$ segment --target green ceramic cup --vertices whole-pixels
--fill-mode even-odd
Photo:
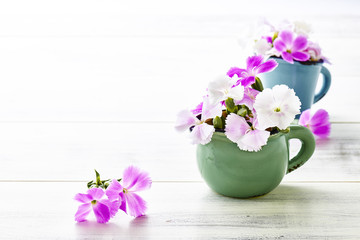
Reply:
[[[244,198],[248,198],[263,195],[275,189],[281,182],[285,174],[289,173],[304,164],[312,155],[315,149],[315,140],[313,135],[309,129],[298,125],[292,125],[289,133],[280,133],[270,136],[266,145],[258,152],[251,152],[240,150],[235,143],[231,142],[223,133],[215,132],[210,143],[197,146],[197,161],[200,172],[203,178],[210,188],[220,194],[231,197]],[[295,157],[289,159],[289,139],[299,139],[302,144],[300,151]]]

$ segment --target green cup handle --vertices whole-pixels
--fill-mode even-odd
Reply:
[[[325,96],[329,89],[331,84],[331,75],[329,71],[326,67],[322,66],[321,70],[321,74],[322,74],[324,78],[323,84],[319,92],[320,93],[315,94],[314,99],[314,103],[318,102],[319,100]]]
[[[315,140],[314,136],[311,131],[307,128],[299,125],[294,125],[290,126],[290,131],[286,136],[288,143],[290,139],[298,139],[301,141],[302,145],[300,150],[297,155],[290,160],[289,160],[287,173],[289,173],[293,171],[301,166],[311,157],[314,152],[315,148]]]

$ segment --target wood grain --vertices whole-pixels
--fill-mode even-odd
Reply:
[[[315,184],[300,183],[282,184],[272,192],[262,197],[243,200],[224,197],[213,192],[203,183],[161,183],[153,182],[153,188],[141,194],[147,200],[149,207],[148,214],[144,217],[133,219],[120,212],[109,224],[96,224],[92,215],[87,223],[75,223],[73,217],[78,205],[72,198],[75,193],[85,191],[85,183],[1,183],[1,189],[6,192],[9,197],[3,199],[0,208],[0,226],[3,239],[11,239],[129,239],[357,239],[360,235],[360,204],[358,200],[360,196],[360,183],[327,183]]]
[[[65,38],[12,38],[0,38],[0,63],[3,67],[0,73],[0,103],[0,120],[5,121],[173,121],[177,112],[185,108],[193,108],[201,101],[209,82],[222,75],[232,66],[244,66],[245,56],[235,38],[89,38],[85,37]],[[329,50],[328,55],[334,63],[329,68],[333,76],[333,82],[329,94],[313,107],[328,109],[333,121],[360,121],[360,114],[354,110],[360,103],[356,93],[360,83],[357,68],[360,63],[353,46],[359,42],[357,38],[336,38],[324,40],[324,48]],[[133,108],[141,110],[138,114],[132,114],[128,112]],[[345,40],[349,44],[342,44]]]
[[[0,157],[2,164],[0,175],[0,180],[81,180],[85,181],[93,178],[93,169],[96,169],[105,176],[113,176],[121,173],[126,166],[130,164],[137,165],[149,171],[154,179],[158,181],[202,181],[197,168],[195,154],[196,150],[195,146],[191,145],[186,133],[182,134],[176,132],[173,128],[173,123],[117,123],[0,123],[0,130]],[[289,181],[359,181],[360,161],[360,124],[333,124],[331,137],[326,140],[318,141],[316,150],[313,156],[304,166],[284,178]],[[295,142],[291,151],[294,155],[300,145]]]
[[[358,90],[360,86],[359,64],[360,16],[359,12],[360,2],[352,0],[342,1],[330,0],[293,2],[285,0],[271,1],[247,1],[227,0],[222,1],[192,0],[175,1],[157,0],[148,1],[76,0],[49,1],[45,0],[0,1],[0,186],[3,192],[0,207],[0,239],[342,239],[360,239],[360,119]],[[244,66],[244,59],[251,53],[240,47],[261,16],[275,22],[286,18],[290,20],[305,20],[313,25],[314,35],[333,64],[328,67],[334,77],[329,94],[313,107],[327,109],[333,123],[331,138],[317,141],[315,154],[304,166],[285,177],[279,187],[266,196],[245,200],[227,198],[212,192],[201,179],[196,166],[195,147],[190,144],[185,134],[177,134],[172,127],[178,110],[197,106],[209,82],[233,66]],[[85,182],[94,178],[94,167],[106,178],[121,176],[124,168],[132,163],[150,172],[154,181],[152,189],[142,194],[149,204],[148,216],[134,219],[121,213],[108,224],[96,224],[93,218],[83,223],[75,223],[73,217],[78,205],[72,198],[78,192],[85,192]],[[290,154],[296,155],[300,143],[292,140]]]

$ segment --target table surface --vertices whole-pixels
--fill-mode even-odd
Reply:
[[[357,46],[360,40],[360,3],[356,1],[316,1],[304,0],[300,6],[285,0],[273,2],[262,0],[256,2],[229,0],[219,2],[213,1],[103,1],[87,0],[35,1],[0,1],[0,186],[2,191],[0,209],[0,239],[360,239],[360,98],[358,93],[360,76],[358,69],[360,50]],[[332,128],[330,139],[317,140],[315,153],[304,166],[285,176],[281,184],[273,191],[263,196],[250,199],[235,199],[222,196],[210,190],[201,178],[196,165],[195,146],[190,144],[186,134],[178,134],[173,127],[176,114],[180,109],[193,107],[200,101],[208,82],[233,66],[242,66],[247,53],[238,44],[248,36],[243,32],[261,16],[276,20],[285,18],[308,21],[313,25],[314,34],[333,64],[327,66],[332,73],[333,81],[329,93],[313,107],[329,111]],[[123,169],[131,163],[149,172],[153,180],[152,189],[139,193],[148,203],[147,215],[134,219],[121,212],[107,224],[97,224],[92,215],[87,222],[76,223],[73,218],[79,204],[72,199],[77,192],[86,192],[86,182],[94,178],[94,168],[105,178],[121,177]],[[297,154],[299,142],[291,141],[291,155]]]

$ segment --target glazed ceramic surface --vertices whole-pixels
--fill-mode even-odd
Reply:
[[[197,150],[197,160],[199,169],[202,176],[210,188],[219,193],[226,196],[242,198],[246,198],[258,196],[268,193],[279,185],[285,174],[294,170],[303,164],[310,158],[314,151],[315,147],[315,141],[312,133],[305,127],[295,125],[290,127],[290,133],[279,133],[270,137],[267,144],[259,152],[250,152],[240,150],[237,145],[229,140],[224,133],[215,132],[211,142],[205,145],[198,145]],[[296,138],[301,140],[302,146],[298,154],[293,159],[289,160],[289,139]]]
[[[331,75],[327,68],[322,65],[322,63],[318,63],[311,65],[305,65],[295,61],[293,65],[279,58],[272,58],[277,61],[279,65],[273,72],[265,73],[260,77],[265,88],[271,88],[276,85],[283,84],[288,86],[293,89],[298,97],[299,97],[302,104],[301,107],[301,112],[307,109],[311,108],[312,104],[315,103],[325,96],[329,89],[331,84]],[[320,72],[324,76],[324,80],[319,92],[315,94],[316,87],[318,82]],[[300,116],[298,114],[297,118]]]

